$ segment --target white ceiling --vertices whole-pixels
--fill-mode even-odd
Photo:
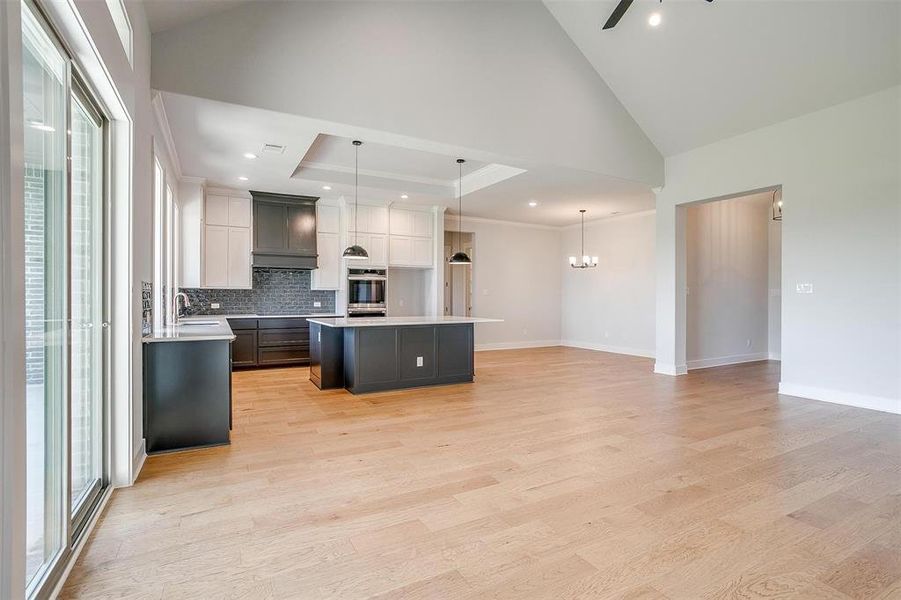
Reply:
[[[321,196],[326,197],[353,196],[353,135],[341,136],[320,132],[315,121],[297,116],[165,92],[161,93],[183,175],[205,178],[213,186]],[[578,208],[587,208],[595,217],[652,209],[655,199],[647,186],[583,171],[552,166],[519,164],[503,166],[472,158],[464,166],[464,191],[479,186],[480,174],[496,169],[502,172],[502,180],[464,194],[464,214],[470,216],[560,226],[579,221]],[[446,206],[450,213],[456,213],[457,155],[428,152],[397,143],[389,144],[369,141],[364,134],[360,154],[360,200]],[[259,152],[266,143],[286,146],[283,155]],[[259,155],[253,161],[243,156],[247,152]],[[248,177],[248,181],[239,181],[238,176]],[[530,208],[530,200],[539,204]]]
[[[884,89],[901,82],[901,2],[862,0],[833,1],[817,0],[720,0],[710,3],[700,0],[636,0],[614,30],[600,29],[617,3],[613,0],[583,1],[544,0],[547,7],[664,156],[668,156]],[[664,20],[657,29],[647,26],[648,14],[659,10]]]
[[[163,31],[227,10],[248,2],[248,0],[144,0],[143,4],[150,29],[152,33]]]

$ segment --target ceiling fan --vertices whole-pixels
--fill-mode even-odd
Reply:
[[[632,3],[634,0],[620,0],[619,2],[603,27],[604,30],[615,27]],[[714,0],[706,0],[708,3]]]

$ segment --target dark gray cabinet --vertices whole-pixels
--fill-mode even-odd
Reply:
[[[309,324],[305,318],[268,318],[266,319],[230,319],[229,323],[236,337],[232,347],[232,359],[234,367],[282,366],[310,364],[310,333]]]
[[[291,195],[252,191],[254,218],[253,245],[253,266],[262,267],[315,269],[318,265],[316,226],[316,203],[318,197]]]

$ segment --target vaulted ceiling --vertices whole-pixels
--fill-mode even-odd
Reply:
[[[600,30],[616,4],[614,0],[583,1],[545,0],[546,6],[661,152],[667,156],[795,117],[901,83],[901,2],[894,0],[720,0],[710,3],[700,0],[636,0],[614,30]],[[663,23],[654,29],[647,20],[651,12],[660,12]]]

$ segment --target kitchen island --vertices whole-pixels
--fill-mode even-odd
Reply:
[[[310,318],[310,380],[321,389],[345,388],[353,394],[416,387],[473,382],[474,324],[496,322],[501,320],[469,317],[440,316],[436,317],[323,318]]]

